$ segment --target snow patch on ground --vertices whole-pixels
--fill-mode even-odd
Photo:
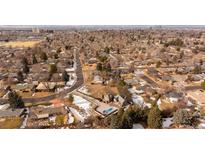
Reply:
[[[163,118],[163,128],[169,128],[172,123],[173,125],[173,118]]]
[[[192,104],[189,100],[187,103],[187,106],[190,106],[188,107],[193,106],[193,102]]]
[[[133,128],[131,129],[144,129],[144,128],[141,124],[137,123],[138,124],[133,124]]]
[[[73,80],[69,80],[66,84],[67,86],[71,86],[74,85],[75,81],[74,78]]]
[[[152,105],[151,103],[145,103],[145,107],[146,105],[149,109],[150,107],[151,109]]]
[[[157,102],[157,104],[159,107],[161,103],[162,103],[160,98]]]
[[[73,95],[74,99],[74,102],[73,103],[77,106],[85,110],[87,114],[89,114],[90,104],[90,102],[79,96],[75,95]]]
[[[141,96],[134,94],[133,96],[132,94],[132,99],[135,104],[142,105],[144,104],[144,100]]]
[[[70,110],[73,114],[76,119],[81,122],[84,122],[85,118],[82,114],[79,113],[81,112],[79,112],[75,109],[71,107],[69,108]]]
[[[74,122],[74,118],[70,112],[68,115],[69,116],[68,123],[69,124],[75,123]]]
[[[75,71],[75,68],[73,67],[71,68],[67,68],[65,69],[68,73],[69,72]]]
[[[131,94],[135,94],[136,93],[137,94],[141,94],[145,92],[142,90],[137,90],[136,87],[132,87],[134,88],[129,88],[128,90]]]
[[[205,120],[203,119],[199,119],[200,123],[198,126],[199,129],[205,129]]]
[[[73,95],[74,99],[73,103],[81,109],[83,110],[78,110],[74,108],[71,107],[69,108],[70,110],[73,114],[75,118],[79,121],[84,122],[84,120],[88,118],[90,115],[90,109],[91,109],[90,105],[91,103],[83,98],[79,96],[75,95]],[[71,123],[75,120],[71,117],[70,121],[67,122],[70,123]]]
[[[200,123],[198,126],[199,129],[205,129],[205,123]]]

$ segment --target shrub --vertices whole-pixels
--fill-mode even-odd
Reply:
[[[178,109],[174,114],[174,115],[173,119],[175,124],[180,125],[187,125],[191,124],[191,116],[187,110],[183,109]]]

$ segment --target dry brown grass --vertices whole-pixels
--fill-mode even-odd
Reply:
[[[134,75],[132,74],[134,73],[131,73],[127,74],[123,74],[120,76],[124,79],[132,79]]]
[[[84,78],[84,80],[86,83],[90,83],[92,80],[91,73],[96,70],[96,64],[92,64],[94,65],[83,65],[82,69]]]
[[[177,108],[176,104],[168,102],[165,102],[165,100],[162,100],[162,103],[160,105],[160,109],[162,112],[164,116],[168,116],[168,117],[172,115],[172,114]]]
[[[205,107],[204,106],[200,108],[200,112],[201,116],[205,116]]]
[[[29,107],[41,105],[48,106],[52,104],[53,103],[47,102],[40,102],[36,103],[32,104],[34,103],[27,103],[23,104],[26,106],[24,107]]]
[[[55,94],[52,92],[36,92],[34,96],[33,97],[33,92],[18,92],[19,95],[23,98],[30,98],[43,97],[49,96]]]
[[[37,44],[41,42],[40,40],[35,40],[33,41],[18,41],[4,42],[0,42],[0,45],[8,47],[13,47],[11,48],[18,47],[32,47]]]
[[[119,92],[117,88],[117,87],[106,86],[98,84],[88,84],[90,85],[86,85],[91,94],[91,96],[95,97],[96,98],[101,98],[102,96],[103,95],[109,92],[113,93],[114,94],[118,94]]]
[[[163,110],[167,110],[170,109],[171,110],[176,108],[176,105],[173,103],[167,103],[163,102],[160,104],[160,108],[163,112]]]
[[[85,83],[90,83],[92,81],[92,77],[91,76],[90,71],[83,71],[83,74]]]
[[[22,123],[22,119],[18,117],[10,119],[5,119],[5,120],[0,122],[0,129],[12,129],[19,128],[20,127]]]
[[[0,92],[0,97],[2,97],[7,93],[4,92]]]
[[[96,70],[96,64],[91,64],[93,65],[83,65],[82,70],[85,71],[92,71]]]
[[[30,92],[18,92],[19,95],[23,98],[28,98],[32,97],[32,94],[34,93]]]
[[[34,96],[35,97],[43,97],[55,94],[52,92],[36,92]]]

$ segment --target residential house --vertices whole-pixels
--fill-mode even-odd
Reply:
[[[97,84],[102,84],[103,82],[103,78],[101,76],[97,75],[95,75],[93,80],[92,83]]]
[[[116,95],[114,99],[114,101],[119,102],[121,106],[123,106],[125,102],[125,100],[122,96],[118,95]]]
[[[4,104],[0,105],[0,111],[4,111],[8,109],[10,106],[10,104],[6,103],[8,104]]]
[[[110,93],[103,95],[103,100],[105,103],[109,103],[113,101],[114,100],[114,96]]]
[[[144,101],[143,97],[142,97],[139,95],[134,94],[133,93],[132,98],[133,103],[138,105],[143,106],[144,105]]]
[[[32,107],[30,110],[27,123],[27,127],[30,128],[46,128],[51,126],[53,122],[54,123],[57,116],[63,115],[64,117],[64,123],[67,123],[68,119],[66,118],[68,118],[67,114],[68,112],[64,106],[56,106],[42,107],[36,106],[38,107]]]
[[[138,81],[134,78],[130,79],[126,79],[124,80],[127,85],[133,86],[138,84]]]
[[[50,92],[51,92],[55,91],[56,85],[56,83],[54,82],[40,82],[36,88],[37,91]]]
[[[17,109],[13,110],[9,109],[10,110],[0,110],[0,118],[8,118],[21,117],[23,115],[25,110],[23,109]]]
[[[88,64],[96,64],[98,61],[98,59],[96,58],[91,58],[88,60]]]
[[[158,72],[160,71],[158,71],[154,68],[148,68],[147,71],[147,73],[153,77],[158,78],[160,78],[161,74]]]
[[[190,91],[187,92],[187,96],[191,102],[199,106],[200,107],[205,107],[205,91],[201,89],[198,90]]]
[[[165,94],[166,98],[166,100],[171,102],[172,103],[176,103],[180,101],[181,99],[182,101],[184,97],[183,93],[181,93],[172,91],[170,92],[169,92]]]
[[[47,118],[51,116],[59,115],[63,114],[63,115],[67,113],[67,111],[64,106],[60,106],[58,107],[34,107],[30,109],[29,118],[31,119],[35,119],[35,120]]]
[[[24,83],[22,84],[16,84],[15,87],[13,87],[14,90],[24,92],[29,92],[33,90],[34,86],[33,84]]]

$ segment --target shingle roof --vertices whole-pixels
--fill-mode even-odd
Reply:
[[[41,82],[36,88],[37,90],[41,90],[54,89],[56,85],[56,83],[54,82]]]
[[[17,110],[12,110],[14,111],[10,110],[0,111],[0,118],[9,117],[17,117],[21,116],[22,112],[23,114],[24,109],[15,109]]]

